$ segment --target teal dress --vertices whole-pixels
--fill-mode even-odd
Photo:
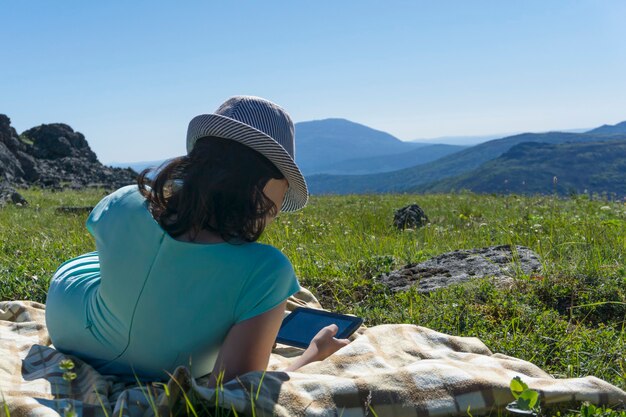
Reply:
[[[222,343],[233,325],[274,308],[300,289],[290,262],[277,248],[259,243],[231,244],[227,243],[201,244],[177,241],[169,236],[153,218],[137,186],[127,186],[107,196],[94,208],[87,222],[87,228],[95,238],[97,251],[80,256],[62,264],[52,278],[46,304],[46,322],[53,345],[59,350],[82,358],[102,373],[145,379],[163,379],[179,365],[188,365],[195,377],[210,373]]]

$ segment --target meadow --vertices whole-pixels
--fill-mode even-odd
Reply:
[[[368,326],[386,323],[412,323],[454,335],[479,337],[491,350],[530,361],[559,378],[595,375],[626,390],[626,205],[622,202],[584,196],[561,198],[550,196],[521,197],[461,193],[457,194],[333,196],[312,197],[308,206],[300,212],[280,215],[260,240],[278,247],[290,258],[302,285],[310,289],[327,309],[362,316]],[[28,299],[44,302],[49,279],[59,264],[70,258],[95,249],[94,241],[83,225],[88,213],[59,213],[55,209],[60,206],[93,206],[105,193],[101,190],[55,192],[31,189],[20,191],[30,204],[25,207],[8,206],[0,210],[0,300]],[[451,287],[426,295],[413,291],[393,293],[376,281],[376,276],[407,264],[422,261],[448,251],[502,244],[524,245],[537,252],[542,259],[543,273],[533,276],[517,275],[512,286],[498,289],[489,278]],[[410,203],[418,203],[428,215],[431,223],[419,229],[399,231],[393,225],[393,211]]]

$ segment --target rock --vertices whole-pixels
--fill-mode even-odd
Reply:
[[[0,179],[13,186],[21,186],[36,185],[41,187],[54,189],[67,188],[79,189],[96,184],[108,189],[115,189],[135,182],[137,175],[133,170],[107,167],[103,166],[98,160],[95,153],[91,150],[84,136],[80,132],[76,132],[68,125],[59,123],[51,124],[44,124],[26,131],[20,137],[10,125],[10,119],[5,115],[0,114]]]
[[[2,207],[9,203],[21,206],[25,206],[29,204],[22,196],[11,187],[5,184],[0,184],[0,207]]]
[[[23,181],[24,172],[17,158],[4,143],[0,142],[0,178],[10,183],[15,184],[22,183]]]
[[[13,184],[22,184],[24,172],[15,153],[23,148],[24,146],[19,139],[16,130],[10,126],[10,120],[6,115],[0,114],[0,181],[4,180]]]
[[[99,163],[93,163],[81,158],[68,157],[51,160],[38,160],[38,170],[39,178],[33,183],[47,187],[65,187],[75,189],[79,189],[84,188],[91,184],[100,184],[105,188],[110,188],[114,189],[134,183],[136,178],[136,173],[130,169],[111,168],[105,167]]]
[[[74,157],[84,159],[90,162],[98,162],[96,155],[90,148],[84,136],[79,132],[75,132],[70,126],[60,123],[44,124],[26,131],[22,135],[33,142],[33,156],[42,159],[57,159],[67,157]]]
[[[538,255],[528,248],[516,245],[513,251],[509,245],[504,245],[477,249],[461,250],[445,253],[418,264],[409,264],[398,270],[381,275],[378,279],[393,291],[404,291],[414,286],[422,293],[428,293],[452,285],[486,277],[492,277],[500,284],[508,283],[519,273],[530,275],[541,272],[542,266]]]
[[[428,223],[428,218],[425,213],[419,205],[415,204],[411,204],[396,211],[394,215],[394,224],[399,230],[403,230],[407,228],[418,228],[423,226]]]
[[[31,183],[35,182],[39,179],[40,175],[37,169],[37,164],[35,158],[25,152],[21,151],[17,151],[16,156],[21,166],[23,173],[23,178],[26,182]]]
[[[61,214],[61,213],[78,214],[90,213],[93,210],[94,206],[60,206],[55,209],[55,212]]]
[[[17,132],[10,124],[10,120],[5,114],[0,114],[0,143],[3,143],[10,151],[14,152],[25,149],[25,145],[19,138]]]

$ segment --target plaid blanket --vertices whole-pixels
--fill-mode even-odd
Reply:
[[[478,339],[445,335],[426,328],[410,325],[383,325],[360,330],[351,344],[325,360],[307,365],[296,372],[279,372],[301,350],[278,345],[271,356],[269,371],[248,373],[216,390],[207,388],[205,379],[192,379],[187,368],[178,368],[168,383],[128,384],[97,372],[87,364],[75,358],[75,380],[65,380],[59,364],[68,357],[52,348],[45,326],[44,305],[29,301],[0,301],[0,417],[37,417],[65,415],[72,409],[79,416],[138,416],[169,415],[190,400],[198,407],[219,405],[239,415],[253,415],[302,416],[442,416],[487,414],[513,401],[508,385],[513,377],[518,376],[533,389],[539,391],[544,405],[582,401],[614,405],[626,403],[626,392],[597,378],[555,379],[529,362],[499,354],[494,354]],[[299,305],[321,308],[313,296],[305,290],[289,301],[288,311]]]

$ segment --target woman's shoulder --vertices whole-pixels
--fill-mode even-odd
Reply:
[[[109,209],[112,206],[119,203],[124,200],[133,199],[138,202],[139,201],[145,200],[141,194],[137,185],[129,185],[118,189],[102,198],[97,204],[91,212],[97,212]]]
[[[104,197],[97,205],[94,209],[103,208],[111,208],[117,206],[127,206],[132,205],[137,206],[144,205],[146,200],[139,190],[139,186],[135,185],[130,185],[120,188]]]
[[[132,184],[120,188],[108,195],[105,199],[109,198],[108,199],[113,202],[116,201],[129,198],[133,198],[137,200],[144,201],[145,199],[139,190],[139,188],[136,184]]]
[[[288,258],[282,251],[275,247],[271,245],[258,242],[254,242],[241,245],[245,250],[251,253],[259,256],[270,261],[279,262],[289,262]]]
[[[88,229],[93,233],[97,224],[104,223],[108,224],[112,221],[119,222],[133,222],[144,217],[147,210],[145,202],[145,198],[141,195],[137,185],[130,185],[121,188],[109,194],[99,201],[90,214],[86,223]]]
[[[266,244],[255,242],[255,243],[246,244],[248,253],[245,254],[245,258],[249,259],[251,263],[255,265],[255,270],[259,273],[266,273],[274,271],[281,271],[285,274],[290,275],[294,275],[293,266],[288,257],[279,249],[273,246]]]

